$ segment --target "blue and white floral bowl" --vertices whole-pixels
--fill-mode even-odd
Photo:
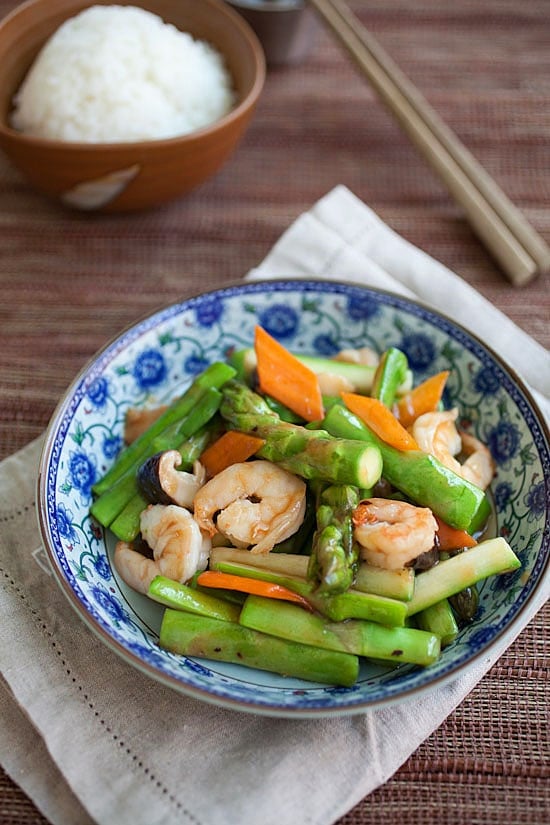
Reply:
[[[88,626],[127,662],[161,682],[198,699],[259,714],[304,717],[355,713],[417,694],[458,675],[521,622],[524,610],[539,588],[550,558],[549,517],[550,453],[548,429],[525,387],[485,345],[448,319],[412,301],[383,292],[339,283],[300,280],[242,284],[203,294],[167,308],[136,324],[101,351],[75,380],[51,421],[41,462],[38,495],[41,530],[53,569],[66,595]],[[370,346],[380,351],[393,344],[406,352],[417,381],[443,369],[450,369],[446,402],[460,406],[460,424],[489,445],[498,469],[491,490],[494,506],[492,530],[508,540],[523,564],[519,571],[490,579],[480,588],[480,615],[442,655],[439,662],[428,668],[364,665],[357,685],[348,689],[321,686],[243,668],[176,656],[156,646],[162,608],[125,587],[110,564],[115,541],[89,517],[92,484],[108,469],[122,445],[123,418],[127,407],[166,402],[188,385],[209,363],[225,359],[233,349],[251,345],[255,324],[261,325],[292,350],[328,356],[345,347]]]

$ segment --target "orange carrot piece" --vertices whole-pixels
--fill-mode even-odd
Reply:
[[[308,422],[322,419],[324,415],[323,403],[317,374],[301,363],[298,359],[261,327],[257,326],[255,330],[255,339],[254,344],[257,363],[257,370],[260,388],[262,392],[273,397]]]
[[[200,462],[204,466],[208,476],[212,477],[233,464],[245,461],[257,452],[265,443],[265,439],[238,431],[229,430],[221,436],[204,450],[200,458]]]
[[[396,405],[397,411],[397,417],[404,427],[409,427],[419,415],[436,410],[441,398],[447,379],[449,375],[449,371],[445,370],[430,377],[407,393]]]
[[[453,528],[434,514],[436,520],[438,525],[437,534],[439,549],[443,551],[457,550],[465,547],[470,548],[477,545],[476,539],[464,530]]]
[[[216,571],[203,571],[197,578],[197,583],[202,586],[215,588],[232,590],[265,597],[294,602],[311,611],[314,609],[304,597],[281,585],[257,579]]]
[[[342,392],[341,396],[347,407],[356,415],[383,441],[399,450],[419,450],[417,443],[387,407],[382,402],[375,398],[346,392]]]

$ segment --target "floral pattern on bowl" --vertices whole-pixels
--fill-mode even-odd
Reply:
[[[59,583],[87,625],[128,662],[165,684],[196,698],[242,710],[272,715],[307,716],[355,713],[435,687],[470,665],[521,617],[522,609],[538,588],[550,557],[547,504],[550,469],[549,437],[543,420],[524,386],[486,346],[450,320],[415,302],[385,292],[340,283],[286,280],[243,284],[200,295],[169,307],[136,324],[101,351],[72,385],[50,424],[41,463],[39,486],[39,514],[43,539]],[[430,668],[364,663],[357,685],[347,689],[311,684],[241,667],[177,656],[160,649],[157,644],[162,607],[128,589],[110,565],[115,540],[89,517],[92,484],[109,468],[122,445],[123,419],[127,407],[165,403],[186,387],[209,363],[225,359],[232,350],[252,345],[254,325],[259,324],[293,351],[329,356],[346,347],[370,346],[380,352],[392,344],[405,350],[417,381],[446,368],[451,371],[444,402],[459,405],[461,426],[486,442],[498,467],[490,492],[494,506],[490,532],[506,537],[523,564],[520,570],[487,580],[480,588],[480,614]]]

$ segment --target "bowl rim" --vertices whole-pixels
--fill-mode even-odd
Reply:
[[[256,105],[264,86],[267,72],[265,53],[257,35],[244,17],[228,4],[218,0],[204,0],[212,7],[217,9],[239,29],[250,46],[256,70],[253,84],[244,98],[226,114],[205,126],[187,133],[166,138],[150,139],[133,141],[105,142],[67,141],[30,135],[11,127],[5,118],[0,118],[0,134],[12,141],[18,141],[29,148],[36,147],[82,153],[107,152],[126,152],[138,149],[140,152],[157,147],[166,148],[176,145],[189,144],[206,136],[215,134],[239,119],[248,111]],[[34,5],[44,4],[48,0],[25,0],[0,20],[0,36],[4,27]],[[132,5],[134,0],[121,0],[123,5]],[[91,7],[95,3],[91,2],[79,10]],[[110,5],[107,0],[101,5]]]
[[[550,450],[550,427],[536,400],[524,381],[491,346],[461,324],[423,301],[388,290],[342,279],[331,280],[315,278],[282,277],[246,281],[238,280],[208,290],[193,292],[175,301],[160,305],[129,323],[95,352],[79,371],[63,394],[52,415],[46,431],[40,457],[36,486],[36,513],[42,540],[58,585],[80,618],[105,645],[127,663],[161,683],[182,694],[216,706],[270,717],[304,719],[349,716],[389,706],[420,697],[457,679],[469,672],[496,646],[505,642],[508,646],[517,636],[525,614],[537,596],[550,571],[550,551],[548,553],[535,585],[520,605],[515,615],[491,637],[488,644],[482,645],[463,663],[452,665],[444,672],[423,684],[410,687],[396,694],[370,701],[364,698],[349,705],[332,708],[314,706],[293,708],[286,706],[247,701],[217,694],[189,684],[159,670],[129,650],[99,625],[84,607],[60,568],[55,553],[49,544],[46,485],[51,452],[59,423],[69,406],[75,390],[96,361],[134,329],[164,313],[206,296],[283,285],[285,289],[309,287],[324,290],[327,286],[357,289],[386,296],[422,309],[452,326],[485,350],[509,376],[527,400]],[[540,551],[550,546],[550,512],[547,508],[545,526],[542,534]]]
[[[256,12],[267,15],[278,15],[291,12],[298,13],[304,12],[308,6],[305,0],[279,0],[275,3],[269,0],[227,0],[228,4],[232,6],[244,9],[251,12]]]

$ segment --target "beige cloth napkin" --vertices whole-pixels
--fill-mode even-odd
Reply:
[[[192,825],[330,825],[376,787],[385,782],[472,689],[548,597],[548,580],[536,603],[498,646],[469,672],[440,689],[404,703],[350,717],[314,720],[274,719],[225,710],[187,698],[143,676],[108,650],[79,620],[55,582],[41,544],[34,513],[35,482],[41,443],[40,439],[0,464],[0,661],[2,672],[2,724],[0,728],[0,751],[3,767],[55,825],[157,825],[177,822]],[[547,406],[550,355],[451,273],[398,237],[346,189],[338,187],[295,223],[251,277],[314,275],[352,279],[428,298],[432,304],[450,306],[466,326],[479,331],[517,367],[517,350],[529,372],[523,374]]]

